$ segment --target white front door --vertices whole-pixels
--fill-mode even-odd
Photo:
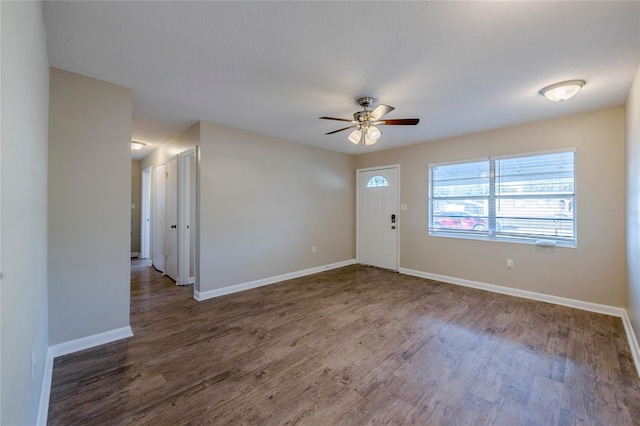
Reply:
[[[166,206],[167,206],[166,215],[166,233],[167,237],[166,248],[166,255],[165,274],[177,282],[178,280],[178,185],[178,159],[175,157],[166,162],[167,179]]]
[[[391,166],[375,169],[363,169],[357,171],[357,185],[358,233],[357,239],[358,253],[358,263],[394,270],[398,270],[398,228],[399,224],[398,203],[398,166]]]
[[[165,268],[166,244],[166,168],[164,164],[153,168],[153,180],[152,185],[153,189],[152,208],[152,263],[155,268],[161,272],[164,272]]]

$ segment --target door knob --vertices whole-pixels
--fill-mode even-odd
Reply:
[[[177,225],[172,225],[169,227],[173,228],[177,228]]]

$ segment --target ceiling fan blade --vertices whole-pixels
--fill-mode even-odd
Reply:
[[[319,119],[332,120],[339,121],[350,122],[354,123],[354,121],[349,119],[338,118],[322,116],[323,117],[319,117]]]
[[[395,109],[394,107],[388,105],[380,104],[380,105],[376,107],[373,111],[372,110],[369,116],[370,116],[372,120],[378,120],[387,114]]]
[[[349,129],[356,127],[358,126],[354,124],[355,125],[350,126],[340,129],[330,132],[324,134],[327,135],[328,135],[336,133]]]
[[[380,125],[416,125],[420,122],[418,118],[411,118],[409,119],[390,119],[379,121],[373,124]]]

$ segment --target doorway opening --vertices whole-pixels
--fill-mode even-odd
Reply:
[[[176,285],[184,285],[195,284],[197,279],[197,268],[196,264],[197,252],[197,210],[196,206],[197,198],[197,147],[194,147],[168,159],[165,164],[155,167],[152,174],[151,193],[151,213],[150,224],[151,234],[151,252],[152,264],[156,269],[175,281]]]

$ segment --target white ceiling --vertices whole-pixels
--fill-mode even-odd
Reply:
[[[353,154],[389,148],[624,104],[640,58],[640,2],[182,2],[46,2],[44,7],[50,65],[133,89],[133,139],[148,143],[139,158],[200,119],[284,139]],[[347,141],[347,131],[325,137],[325,133],[345,126],[341,123],[317,119],[324,115],[347,118],[360,108],[354,101],[362,95],[373,96],[377,102],[397,107],[387,118],[420,118],[420,125],[383,127],[383,136],[374,147],[355,146]],[[564,103],[550,103],[537,93],[543,86],[567,79],[583,79],[588,83],[576,97]]]

